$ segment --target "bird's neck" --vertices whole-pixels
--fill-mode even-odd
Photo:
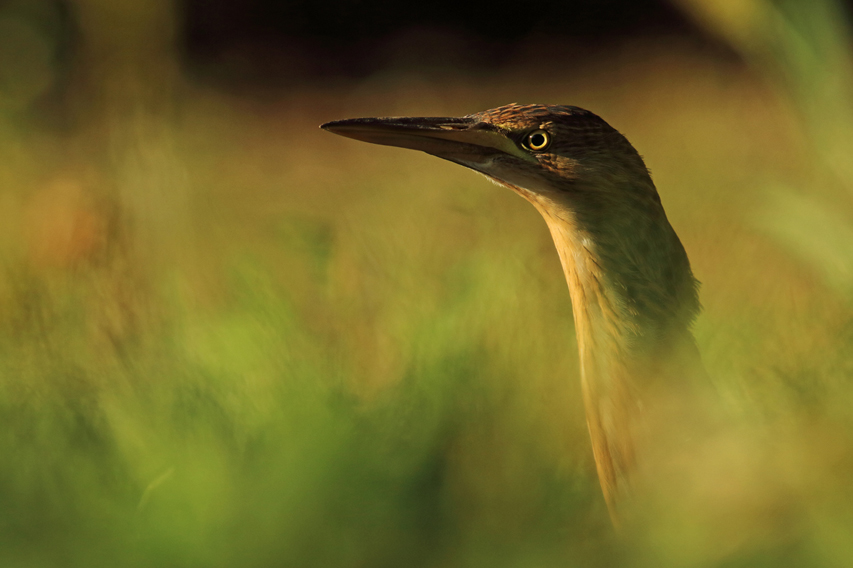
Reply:
[[[647,358],[669,356],[672,349],[685,340],[692,343],[690,326],[699,309],[696,284],[682,245],[663,214],[657,219],[637,219],[627,234],[617,235],[585,226],[582,220],[564,208],[540,208],[554,240],[571,294],[577,333],[582,357],[588,352],[615,355],[627,364],[635,359],[645,367]]]
[[[540,202],[535,204],[547,222],[560,257],[571,296],[581,365],[582,388],[595,458],[605,495],[613,513],[614,504],[626,491],[627,479],[634,466],[638,434],[658,393],[668,393],[690,382],[701,366],[689,327],[699,308],[695,282],[682,246],[660,208],[660,217],[643,217],[632,220],[629,234],[616,234],[612,231],[625,231],[624,215],[600,229],[585,224],[585,220],[566,208]]]

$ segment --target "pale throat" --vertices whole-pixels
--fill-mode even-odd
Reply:
[[[558,253],[570,293],[581,364],[583,374],[608,374],[609,362],[623,360],[630,348],[629,343],[633,330],[620,314],[618,306],[625,304],[619,291],[610,286],[602,272],[601,264],[596,257],[595,243],[577,225],[567,212],[542,209],[536,204],[548,226]]]

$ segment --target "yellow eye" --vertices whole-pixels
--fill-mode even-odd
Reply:
[[[526,139],[526,143],[529,149],[535,151],[541,151],[547,148],[552,140],[550,136],[545,130],[537,130],[527,135]]]

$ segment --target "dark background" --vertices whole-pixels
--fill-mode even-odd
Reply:
[[[189,47],[199,53],[214,51],[226,43],[246,41],[268,41],[273,43],[283,36],[323,41],[331,48],[342,48],[387,35],[405,27],[426,26],[459,30],[494,42],[515,42],[533,33],[569,35],[587,37],[611,36],[640,31],[682,31],[690,29],[684,18],[668,3],[655,0],[549,0],[527,3],[478,0],[462,2],[446,0],[429,2],[365,1],[351,0],[324,2],[305,1],[285,2],[251,0],[246,2],[189,0],[183,5]]]
[[[479,0],[462,2],[447,0],[433,2],[359,1],[316,2],[312,1],[281,2],[254,0],[248,2],[188,0],[182,7],[184,53],[190,68],[203,75],[218,74],[221,78],[274,81],[276,76],[315,78],[331,76],[363,77],[404,57],[406,66],[448,65],[458,69],[482,69],[500,65],[528,39],[575,41],[587,50],[639,35],[688,35],[712,43],[670,3],[654,0],[549,0],[525,3]]]

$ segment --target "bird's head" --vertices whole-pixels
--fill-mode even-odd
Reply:
[[[328,131],[357,140],[423,151],[475,170],[521,194],[540,208],[567,208],[576,213],[591,212],[638,200],[659,206],[658,197],[643,161],[625,137],[592,112],[572,106],[512,104],[462,117],[427,117],[363,118],[334,121],[321,126]]]
[[[687,323],[699,309],[695,283],[684,248],[666,218],[660,199],[642,158],[624,136],[593,113],[573,106],[512,104],[470,115],[450,118],[364,118],[333,121],[321,126],[328,131],[362,141],[423,151],[483,173],[491,179],[516,191],[535,205],[550,226],[572,287],[574,281],[605,288],[625,321],[633,321],[632,327],[649,327],[642,320],[666,323],[674,319]]]

